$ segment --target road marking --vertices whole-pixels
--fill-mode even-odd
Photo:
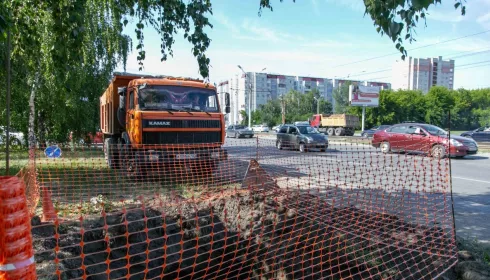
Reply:
[[[467,178],[462,177],[452,176],[452,178],[464,180],[479,182],[484,183],[490,184],[490,181],[479,180],[475,179]]]

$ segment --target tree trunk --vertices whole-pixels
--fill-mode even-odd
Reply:
[[[35,124],[35,100],[36,92],[38,88],[38,80],[39,80],[38,76],[39,74],[37,73],[31,84],[31,89],[29,103],[29,112],[28,133],[28,141],[29,149],[32,153],[35,149],[36,147]]]

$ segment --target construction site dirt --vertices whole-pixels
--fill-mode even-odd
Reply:
[[[353,208],[338,209],[330,206],[319,197],[305,193],[283,193],[279,190],[251,192],[245,189],[204,195],[207,199],[191,202],[179,196],[149,199],[143,206],[117,213],[105,213],[98,219],[90,219],[56,226],[52,223],[41,223],[39,217],[32,218],[34,243],[38,273],[44,279],[69,279],[83,278],[92,279],[122,279],[130,275],[129,279],[334,279],[431,279],[446,268],[444,264],[449,260],[439,253],[448,244],[441,228],[426,228],[397,221],[398,217],[364,212]],[[318,215],[308,215],[308,209],[321,212],[324,220],[310,219]],[[372,230],[379,232],[376,236],[367,233]],[[338,229],[339,222],[348,228]]]

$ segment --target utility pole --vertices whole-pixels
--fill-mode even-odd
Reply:
[[[249,129],[251,127],[252,109],[251,105],[252,101],[253,88],[252,81],[250,81],[249,85],[250,91],[248,101],[248,125]],[[245,94],[246,92],[246,82],[247,74],[244,70],[240,65],[237,65],[238,67],[242,72],[245,76]],[[266,68],[262,68],[261,72],[266,70]]]
[[[284,97],[285,96],[281,95],[281,106],[282,120],[282,124],[285,124],[285,112],[286,108],[285,107],[285,102]]]
[[[6,109],[6,120],[7,118],[6,127],[6,174],[8,177],[9,173],[9,162],[10,134],[10,108],[11,86],[11,68],[10,64],[11,54],[11,32],[9,27],[7,27],[7,51],[6,56],[7,54],[6,63],[7,78],[7,82]]]
[[[317,114],[320,114],[320,98],[318,97],[314,97],[315,101],[316,99],[317,107]]]

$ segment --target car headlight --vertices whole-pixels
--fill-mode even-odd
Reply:
[[[460,142],[454,139],[450,139],[449,143],[454,146],[457,147],[463,146],[464,145]]]

